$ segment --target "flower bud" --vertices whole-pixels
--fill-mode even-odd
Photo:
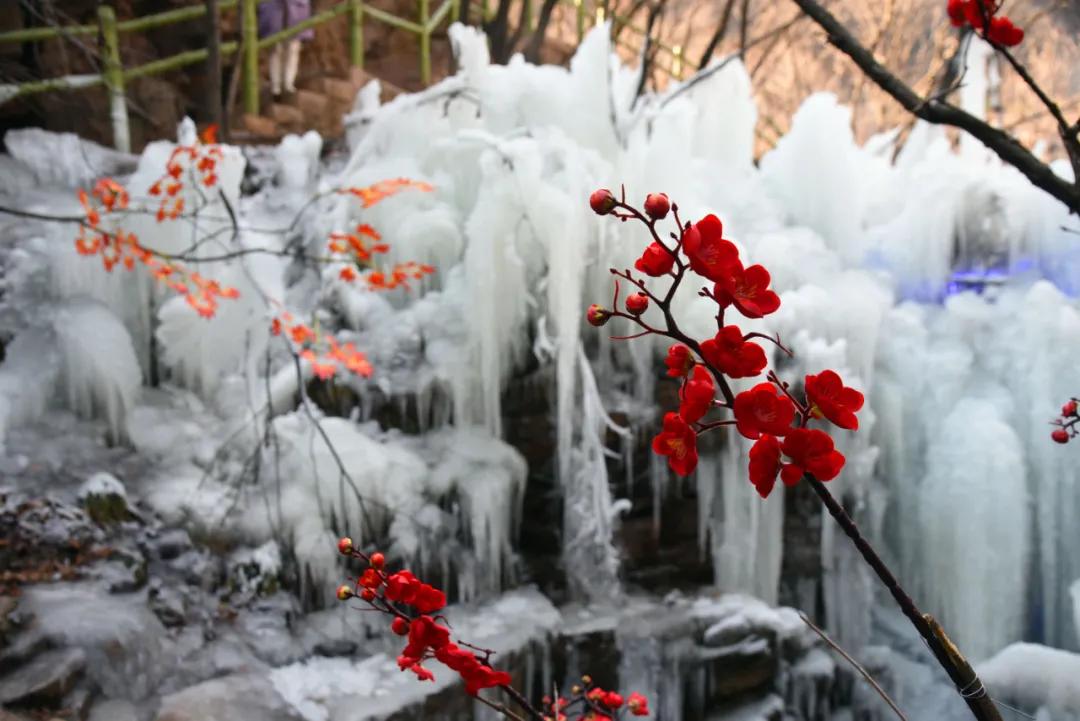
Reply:
[[[664,218],[668,213],[671,206],[668,197],[665,193],[650,193],[646,198],[644,208],[647,215],[654,220],[659,220]]]
[[[343,555],[348,555],[352,553],[353,549],[353,543],[351,539],[352,538],[344,537],[338,541],[338,551]]]
[[[366,588],[361,592],[360,597],[365,601],[370,602],[374,600],[376,596],[376,594],[374,590],[370,588]]]
[[[1071,400],[1063,405],[1062,410],[1062,416],[1067,417],[1073,416],[1077,414],[1078,405],[1075,400]]]
[[[384,555],[380,552],[376,552],[371,555],[369,561],[372,568],[378,569],[382,569],[385,563],[385,559]]]
[[[616,199],[610,190],[606,189],[601,189],[593,192],[590,196],[589,202],[592,209],[597,215],[605,215],[611,213],[614,209],[617,203]]]
[[[591,676],[587,675],[583,675],[581,678],[582,682],[586,685],[590,685],[592,682]]]
[[[604,705],[611,709],[618,709],[623,705],[624,701],[623,697],[616,692],[608,692],[601,698]]]
[[[1069,440],[1069,433],[1064,428],[1060,428],[1052,431],[1051,437],[1055,442],[1063,444],[1067,443]]]
[[[345,601],[351,598],[355,595],[353,589],[348,585],[343,584],[337,589],[336,594],[338,601]]]
[[[574,684],[571,689],[571,693],[576,696],[582,693],[582,689],[581,686]]]
[[[588,308],[586,316],[588,321],[592,326],[601,327],[607,323],[611,316],[610,312],[599,305],[593,304]]]
[[[400,636],[406,635],[409,631],[409,622],[405,619],[399,616],[393,619],[391,626],[391,630],[396,634]]]
[[[649,297],[643,293],[637,293],[628,296],[626,300],[626,308],[628,312],[636,316],[642,315],[648,307],[649,303]]]

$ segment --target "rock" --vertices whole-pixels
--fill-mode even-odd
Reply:
[[[117,552],[112,555],[109,560],[102,568],[101,577],[107,582],[110,593],[131,593],[141,588],[146,584],[148,571],[146,560],[143,556],[126,552]]]
[[[242,129],[256,139],[266,142],[270,142],[275,141],[283,135],[283,130],[272,118],[249,114],[244,114],[241,119]]]
[[[12,638],[10,642],[0,650],[0,674],[22,667],[34,656],[49,649],[51,645],[47,637],[36,627],[30,627]]]
[[[177,528],[169,530],[161,534],[159,538],[153,540],[150,544],[151,549],[158,559],[165,561],[170,561],[176,559],[182,554],[191,549],[193,545],[187,530]]]
[[[27,717],[10,712],[0,708],[0,721],[29,721]]]
[[[250,602],[259,597],[269,597],[276,593],[281,587],[280,577],[282,566],[280,550],[275,542],[271,540],[255,549],[241,549],[231,555],[228,561],[228,583],[232,605],[242,605]]]
[[[198,684],[163,698],[156,721],[303,721],[275,689],[267,677],[259,674],[233,674]]]
[[[9,638],[13,636],[17,631],[27,623],[26,614],[19,612],[19,607],[18,598],[9,596],[0,596],[0,648],[6,646]]]
[[[0,680],[0,704],[57,708],[61,707],[63,699],[73,688],[85,669],[86,659],[84,652],[77,648],[66,648],[46,652],[38,656],[28,663]]]
[[[90,710],[87,721],[138,721],[138,714],[137,709],[130,701],[110,699],[95,703]]]
[[[38,128],[11,129],[5,134],[3,140],[6,151],[33,174],[40,184],[66,187],[76,187],[91,184],[97,177],[122,175],[132,172],[137,164],[137,156],[121,153],[93,142],[83,139],[72,133],[54,133]]]
[[[292,133],[304,133],[305,125],[304,115],[300,109],[291,106],[279,103],[273,103],[267,110],[267,114],[275,123],[286,131]]]
[[[313,647],[313,653],[320,656],[333,657],[343,657],[352,656],[356,651],[358,647],[357,643],[348,639],[328,639],[328,640],[318,643]]]
[[[85,679],[76,684],[73,690],[66,695],[61,704],[64,715],[78,721],[86,721],[91,704],[96,696],[96,686]]]
[[[148,594],[148,603],[150,608],[166,628],[173,628],[182,626],[187,624],[187,604],[181,592],[175,588],[162,585],[159,579],[154,579],[155,583],[151,585]]]
[[[96,473],[83,483],[78,492],[78,497],[90,518],[100,526],[108,526],[139,518],[130,507],[125,489],[121,481],[111,474],[105,473]]]

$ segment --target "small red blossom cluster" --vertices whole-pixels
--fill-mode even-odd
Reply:
[[[100,255],[105,270],[110,272],[119,265],[133,271],[137,263],[147,268],[152,276],[185,297],[186,302],[201,316],[209,318],[215,314],[220,299],[234,299],[240,296],[236,288],[224,286],[197,273],[189,272],[181,265],[168,262],[140,244],[135,234],[122,231],[108,231],[101,226],[103,215],[128,210],[130,200],[128,190],[111,178],[102,178],[96,182],[90,193],[80,189],[77,194],[85,217],[75,241],[77,251],[83,255]]]
[[[358,597],[371,607],[392,617],[391,630],[395,633],[407,637],[407,644],[397,659],[399,668],[413,672],[419,680],[434,680],[434,674],[422,664],[434,658],[460,675],[464,681],[467,693],[474,696],[484,689],[510,685],[512,679],[507,672],[495,670],[490,664],[491,651],[474,649],[467,644],[451,642],[451,631],[444,618],[429,615],[445,607],[446,598],[443,592],[421,581],[406,569],[390,574],[385,569],[385,559],[382,553],[364,554],[354,547],[351,539],[343,538],[338,542],[338,551],[344,555],[365,561],[370,565],[354,584],[340,586],[336,596],[343,601]]]
[[[387,572],[385,555],[376,551],[368,555],[358,549],[348,537],[339,539],[337,546],[339,554],[367,563],[367,567],[354,582],[339,586],[335,595],[341,602],[356,598],[368,604],[369,609],[391,616],[390,629],[394,634],[406,637],[406,645],[396,660],[401,671],[410,671],[421,681],[434,681],[434,674],[424,663],[435,659],[461,676],[466,692],[503,713],[508,718],[520,721],[521,717],[479,696],[483,689],[501,688],[528,712],[528,716],[546,721],[567,721],[570,713],[576,721],[614,721],[624,710],[635,716],[649,716],[648,699],[639,693],[632,693],[625,699],[621,694],[595,686],[589,676],[582,677],[582,685],[573,685],[570,698],[545,696],[538,709],[511,686],[512,679],[509,673],[492,668],[491,659],[494,652],[450,637],[452,630],[444,617],[431,615],[445,608],[447,599],[444,592],[420,580],[409,570]]]
[[[646,697],[636,692],[630,694],[626,699],[618,692],[605,690],[593,684],[591,677],[587,675],[582,677],[582,685],[573,685],[570,697],[558,696],[554,698],[547,696],[543,696],[541,710],[545,721],[567,721],[569,714],[574,714],[575,718],[585,721],[613,721],[624,709],[636,716],[646,716],[650,714]]]
[[[315,376],[322,380],[331,379],[341,368],[363,377],[370,377],[373,372],[373,367],[364,353],[357,350],[353,343],[340,344],[334,336],[321,334],[315,329],[305,323],[297,321],[292,314],[286,311],[273,318],[271,322],[271,335],[276,336],[285,336],[292,342],[299,357],[309,363]]]
[[[759,377],[768,365],[764,349],[752,340],[759,337],[773,342],[785,352],[790,353],[778,340],[758,333],[745,333],[738,325],[724,321],[730,308],[747,318],[762,318],[780,308],[780,297],[770,288],[771,276],[762,265],[744,266],[734,243],[723,237],[723,225],[715,215],[708,215],[695,224],[680,222],[677,209],[664,194],[649,195],[642,213],[604,189],[591,195],[589,204],[599,214],[643,222],[653,238],[634,266],[639,272],[651,278],[670,278],[672,285],[664,294],[653,294],[644,278],[637,277],[629,270],[610,272],[636,286],[639,292],[628,297],[620,311],[618,280],[611,310],[593,304],[586,313],[587,322],[600,327],[614,317],[626,318],[644,330],[639,335],[657,334],[675,340],[665,359],[668,376],[681,379],[679,411],[665,413],[662,430],[653,438],[653,452],[667,457],[670,468],[681,477],[690,474],[698,464],[697,437],[703,432],[732,424],[744,437],[755,441],[749,455],[749,479],[762,497],[770,495],[778,477],[787,485],[794,485],[807,473],[824,482],[836,477],[846,462],[827,431],[807,426],[820,418],[848,431],[858,429],[857,411],[863,406],[863,394],[847,386],[834,370],[805,376],[802,400],[771,371],[765,381],[734,395],[728,380]],[[690,270],[712,283],[698,293],[716,303],[717,334],[699,342],[680,331],[670,311],[671,300]],[[671,234],[672,245],[661,239],[655,223],[673,211],[678,232]],[[661,309],[667,327],[654,327],[642,318],[650,300]],[[735,418],[728,420],[706,420],[714,409],[727,409]]]
[[[1018,45],[1024,40],[1024,31],[1018,27],[1006,16],[997,14],[1001,4],[995,0],[948,0],[947,13],[951,23],[955,27],[970,26],[981,33],[984,38],[993,44],[1009,47]]]
[[[1051,438],[1056,442],[1062,444],[1066,443],[1072,438],[1080,435],[1080,431],[1077,430],[1077,425],[1080,424],[1080,412],[1077,411],[1080,406],[1080,399],[1072,398],[1062,406],[1060,416],[1052,423],[1057,427],[1051,434]]]
[[[157,222],[179,218],[185,208],[184,198],[179,195],[184,186],[183,177],[186,171],[193,180],[207,188],[216,187],[218,180],[217,165],[223,156],[223,148],[216,142],[217,126],[210,126],[200,135],[200,141],[194,145],[178,146],[173,150],[166,164],[166,173],[151,185],[148,192],[153,197],[160,198],[156,216]]]

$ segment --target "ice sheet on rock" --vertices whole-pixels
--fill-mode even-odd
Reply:
[[[1069,590],[1072,600],[1073,606],[1074,628],[1077,633],[1077,642],[1080,646],[1080,578],[1070,586]]]
[[[167,631],[148,608],[142,595],[107,595],[103,589],[87,584],[38,585],[27,589],[22,602],[28,612],[35,616],[40,629],[57,644],[81,647],[88,657],[87,673],[108,697],[139,701],[148,697],[173,669],[167,651],[170,647]]]
[[[1060,713],[1080,715],[1080,684],[1076,683],[1080,676],[1080,655],[1038,644],[1016,643],[1006,647],[991,658],[976,666],[976,671],[992,696],[1000,698],[1029,710],[1036,710],[1044,706],[1057,717]]]
[[[90,186],[97,178],[125,175],[135,169],[137,156],[119,152],[80,138],[73,133],[54,133],[38,128],[21,128],[6,131],[3,140],[5,151],[31,173],[40,184],[72,189]]]
[[[922,483],[920,517],[921,595],[968,657],[975,661],[988,657],[996,650],[1023,637],[1028,593],[1029,522],[1024,453],[1018,436],[995,407],[988,402],[964,398],[944,420],[938,436],[932,440],[927,456],[928,472]],[[987,594],[985,583],[992,578],[995,590]],[[992,478],[994,493],[986,493],[986,483]]]
[[[94,416],[106,419],[113,440],[121,438],[125,433],[125,422],[137,399],[142,382],[142,372],[129,334],[120,321],[104,307],[96,304],[71,302],[58,309],[54,323],[60,358],[60,385],[62,394],[71,409],[84,416]]]
[[[466,532],[466,542],[476,555],[471,572],[459,574],[458,584],[464,599],[474,599],[507,587],[513,578],[511,563],[520,522],[527,470],[524,458],[512,447],[475,429],[447,429],[432,434],[426,441],[437,456],[431,470],[430,489],[440,496],[456,495],[460,503],[461,523]],[[423,539],[417,538],[414,545],[421,548]],[[409,527],[401,527],[401,533],[409,533]]]
[[[5,357],[0,369],[0,448],[10,429],[33,422],[43,414],[55,391],[55,385],[60,369],[60,358],[55,345],[55,339],[43,330],[29,329],[17,335],[12,343],[5,348]]]

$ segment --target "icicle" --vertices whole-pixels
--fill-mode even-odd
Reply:
[[[56,314],[55,327],[61,359],[61,386],[69,407],[81,415],[102,417],[107,421],[112,439],[118,440],[124,435],[124,423],[137,398],[142,381],[142,373],[129,335],[118,319],[103,306],[84,302],[64,306]]]

